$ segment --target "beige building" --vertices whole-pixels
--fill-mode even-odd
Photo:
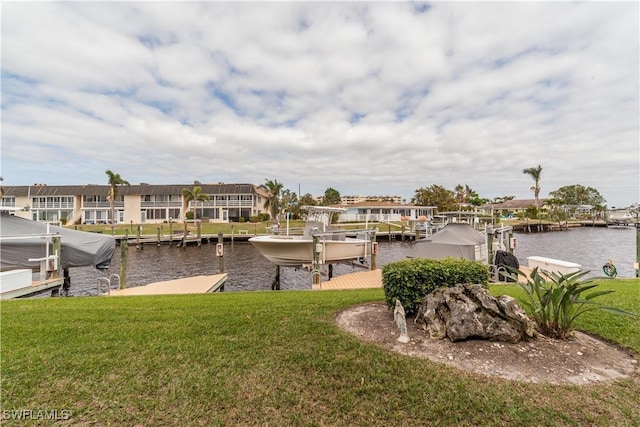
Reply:
[[[200,186],[203,194],[209,195],[209,200],[194,202],[198,218],[206,218],[212,222],[225,222],[245,220],[267,212],[264,205],[268,195],[267,191],[253,184],[203,184],[195,183],[186,185],[157,185],[143,184],[118,187],[118,196],[115,202],[115,219],[117,223],[160,223],[172,220],[184,219],[188,211],[193,209],[193,202],[188,203],[182,194],[182,190]],[[107,198],[110,186],[105,185],[53,186],[37,184],[30,186],[5,186],[0,206],[0,210],[10,211],[17,216],[39,221],[60,222],[64,224],[82,224],[108,223],[111,217],[110,204]]]

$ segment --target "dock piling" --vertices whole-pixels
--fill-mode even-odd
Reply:
[[[218,273],[220,274],[224,273],[224,256],[223,237],[223,233],[219,232],[217,236],[218,237],[218,241],[216,247],[216,252],[218,259]]]
[[[271,289],[274,290],[280,290],[280,267],[281,266],[277,265],[275,267],[275,278],[272,284]]]
[[[120,267],[120,289],[124,289],[127,287],[126,276],[126,269],[127,259],[128,245],[126,242],[128,242],[128,232],[125,230],[125,243],[120,245],[121,250]]]

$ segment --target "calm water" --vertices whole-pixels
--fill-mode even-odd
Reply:
[[[526,258],[535,255],[575,262],[599,276],[603,275],[601,268],[607,260],[613,259],[618,271],[618,277],[635,277],[633,266],[636,255],[636,233],[634,228],[626,227],[592,228],[585,227],[566,231],[546,233],[516,234],[518,247],[515,253],[521,264],[527,265]],[[190,246],[183,250],[167,245],[146,245],[142,251],[130,246],[128,252],[127,281],[129,287],[137,286],[159,281],[169,280],[198,275],[209,275],[218,273],[218,260],[215,253],[215,244],[204,244],[200,247]],[[275,274],[275,267],[257,252],[250,243],[238,242],[224,244],[224,268],[228,276],[225,291],[270,290]],[[118,247],[109,270],[104,274],[91,267],[71,269],[71,295],[97,295],[97,278],[114,273],[119,273],[120,252]],[[379,268],[387,263],[403,259],[410,254],[412,243],[397,241],[392,242],[380,241],[377,262]],[[305,269],[281,268],[281,289],[311,289],[311,274]],[[362,270],[346,265],[337,265],[334,269],[335,276]]]

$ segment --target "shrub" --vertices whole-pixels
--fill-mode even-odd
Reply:
[[[518,286],[525,291],[527,298],[523,303],[536,323],[540,332],[545,335],[555,338],[567,338],[573,329],[573,322],[583,313],[598,309],[624,315],[635,316],[634,314],[612,307],[602,305],[593,301],[596,297],[614,292],[614,290],[606,290],[596,291],[581,296],[586,292],[599,286],[593,282],[600,279],[593,277],[585,280],[581,280],[589,271],[583,270],[563,275],[540,270],[536,266],[528,277],[520,270],[517,274],[528,278],[526,282],[519,282]]]
[[[237,220],[241,223],[243,223],[247,220],[243,217],[239,217],[239,220]]]
[[[420,258],[414,258],[387,264],[382,268],[383,286],[387,305],[391,310],[395,305],[396,298],[400,300],[407,315],[415,314],[426,295],[441,287],[449,287],[466,283],[488,285],[489,275],[487,266],[477,262],[461,259],[448,258],[439,260]]]

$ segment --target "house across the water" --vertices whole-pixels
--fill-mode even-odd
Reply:
[[[118,187],[118,195],[114,203],[116,223],[160,223],[172,220],[184,219],[188,211],[195,209],[198,218],[206,218],[212,222],[224,222],[244,220],[267,212],[263,205],[269,193],[258,186],[251,184],[202,184],[196,182],[192,184],[178,185],[159,185],[143,184]],[[51,186],[39,184],[30,186],[5,186],[0,209],[21,217],[37,221],[56,222],[69,225],[76,224],[107,224],[111,217],[108,196],[110,185]],[[209,198],[203,201],[188,201],[181,192],[184,188],[191,190],[198,185]]]
[[[389,202],[362,202],[358,203],[345,205],[332,205],[335,207],[340,207],[348,209],[339,215],[338,222],[365,222],[369,221],[374,222],[426,221],[432,219],[435,211],[438,208],[434,206],[419,206],[393,203]]]

